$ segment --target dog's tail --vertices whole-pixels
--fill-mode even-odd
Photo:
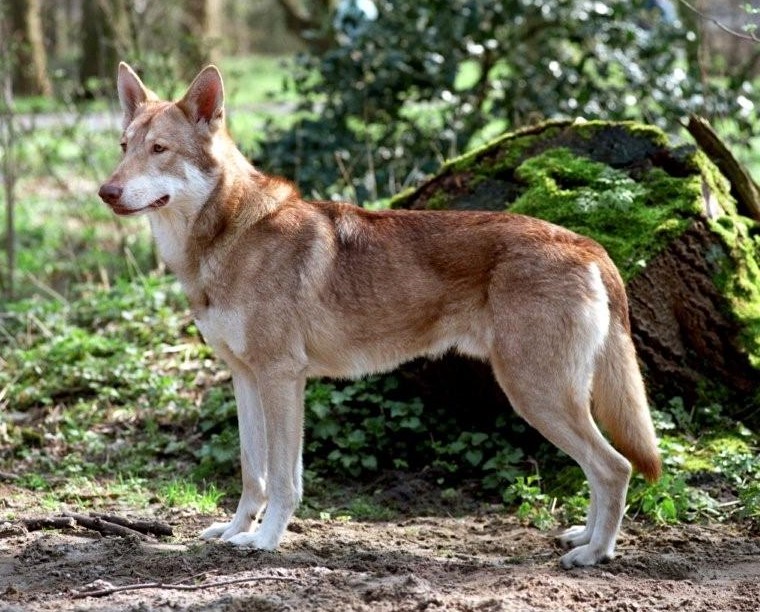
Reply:
[[[648,406],[644,385],[638,364],[633,343],[626,326],[612,319],[608,334],[597,360],[592,389],[593,412],[600,425],[610,436],[614,445],[649,481],[656,481],[661,473],[661,461],[655,432]]]

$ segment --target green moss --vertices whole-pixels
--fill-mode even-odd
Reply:
[[[511,171],[521,162],[527,151],[535,147],[539,142],[553,138],[563,129],[571,124],[567,121],[555,121],[542,124],[513,132],[509,132],[471,151],[450,160],[443,165],[442,171],[449,170],[455,172],[470,172],[475,177],[490,177],[503,171]],[[498,151],[498,155],[492,155],[493,151]]]
[[[624,172],[577,155],[567,149],[560,148],[547,151],[522,163],[515,171],[516,178],[526,185],[526,189],[509,210],[545,219],[591,237],[601,243],[608,251],[626,280],[632,278],[663,247],[686,228],[694,214],[699,212],[702,198],[700,177],[674,178],[656,167],[647,173],[639,183]]]
[[[740,322],[742,345],[747,351],[751,365],[756,368],[760,368],[760,224],[745,217],[726,215],[710,223],[714,232],[719,235],[730,253],[730,257],[721,257],[719,262],[721,269],[715,280],[717,286],[730,302],[733,316]]]
[[[573,136],[590,143],[592,150],[600,138],[604,140],[606,134],[616,140],[616,152],[626,154],[620,147],[622,139],[615,137],[614,130],[622,130],[628,134],[629,148],[633,151],[642,146],[649,148],[666,148],[670,146],[667,135],[657,127],[630,121],[623,122],[554,120],[504,134],[480,147],[448,161],[442,166],[441,171],[469,172],[476,176],[492,176],[501,171],[510,171],[519,165],[525,157],[526,152],[539,149],[542,143],[551,141],[557,138],[561,139],[563,133],[570,128]]]
[[[696,150],[690,158],[691,166],[694,172],[701,175],[710,193],[719,203],[721,208],[727,213],[731,215],[737,215],[735,200],[731,194],[731,184],[702,150]]]
[[[452,198],[446,191],[440,189],[429,198],[426,203],[426,208],[430,210],[445,210],[449,208]]]
[[[689,452],[680,452],[681,460],[678,465],[684,472],[693,473],[705,472],[710,473],[722,471],[728,472],[733,471],[726,465],[727,461],[737,462],[744,458],[749,458],[753,457],[752,440],[738,431],[725,431],[699,440],[699,444],[685,444],[683,439],[671,436],[664,438],[664,444],[666,457],[672,455],[675,447],[681,446],[683,451]]]
[[[365,207],[377,209],[384,208],[395,209],[404,208],[406,203],[413,199],[418,191],[418,187],[408,187],[393,196],[388,200],[382,200],[382,206],[372,206],[365,205]]]
[[[607,121],[595,120],[593,121],[579,121],[574,124],[574,129],[577,134],[587,138],[596,138],[600,130],[610,129],[608,127],[616,125],[623,129],[631,135],[661,147],[665,148],[671,146],[666,134],[659,128],[652,125],[631,121],[625,121],[616,123]]]

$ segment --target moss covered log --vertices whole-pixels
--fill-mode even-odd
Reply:
[[[720,403],[737,418],[760,422],[760,224],[737,213],[729,183],[695,145],[674,146],[658,128],[634,123],[562,121],[546,123],[504,136],[481,148],[445,164],[439,174],[418,188],[395,198],[391,206],[411,209],[508,210],[549,220],[596,239],[606,248],[619,267],[628,287],[633,332],[651,396],[658,402],[679,396],[691,406]],[[446,398],[455,397],[462,377],[490,386],[481,367],[456,358],[448,358],[440,363],[413,366],[438,380],[427,385],[431,390],[442,380]],[[479,392],[499,402],[499,392]]]

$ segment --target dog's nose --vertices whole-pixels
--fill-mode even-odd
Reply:
[[[113,184],[107,183],[100,187],[98,194],[105,203],[112,205],[117,204],[123,192],[123,188]]]

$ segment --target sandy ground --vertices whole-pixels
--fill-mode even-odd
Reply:
[[[175,536],[150,543],[133,538],[104,537],[84,530],[19,533],[5,526],[0,539],[0,610],[153,610],[234,611],[251,610],[338,611],[342,610],[465,611],[597,610],[622,612],[659,610],[756,612],[760,607],[760,535],[747,525],[657,527],[627,520],[619,541],[617,559],[595,568],[564,571],[558,565],[560,550],[552,533],[524,527],[512,516],[500,510],[486,509],[461,518],[411,515],[388,522],[341,520],[295,519],[277,553],[235,549],[223,543],[200,542],[195,535],[214,518],[201,516],[185,510],[157,516],[173,526]],[[93,583],[97,588],[154,583],[174,585],[116,592],[98,597],[77,597]],[[45,514],[39,510],[17,512],[17,519]],[[226,581],[220,586],[200,586]]]

